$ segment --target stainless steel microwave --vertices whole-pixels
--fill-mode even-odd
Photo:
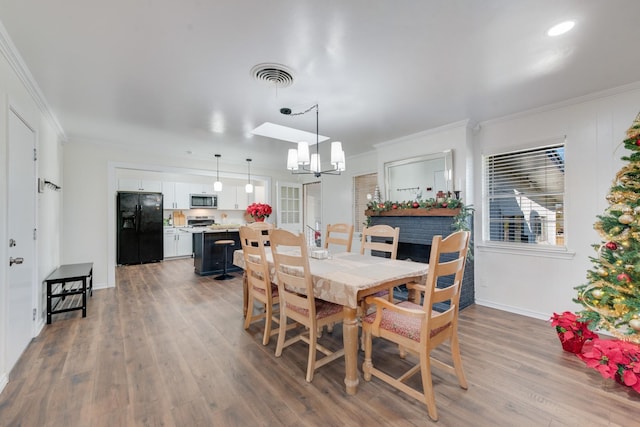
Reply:
[[[217,209],[218,206],[217,201],[217,195],[207,194],[190,194],[190,208],[195,209],[200,209],[204,208],[209,209]]]

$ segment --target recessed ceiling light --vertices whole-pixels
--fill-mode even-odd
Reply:
[[[574,27],[575,23],[574,21],[566,21],[556,25],[551,28],[547,31],[548,36],[556,36],[561,35],[569,31]]]

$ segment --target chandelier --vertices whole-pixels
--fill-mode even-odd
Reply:
[[[308,142],[302,141],[298,142],[297,149],[289,149],[287,159],[287,169],[291,171],[293,175],[302,174],[312,174],[316,177],[320,177],[322,174],[335,175],[339,175],[346,170],[345,156],[341,142],[335,141],[331,143],[331,169],[322,170],[321,157],[319,151],[319,129],[318,118],[319,112],[318,103],[301,112],[293,113],[290,108],[281,108],[280,112],[285,115],[303,115],[314,109],[316,112],[316,145],[315,153],[310,154]]]

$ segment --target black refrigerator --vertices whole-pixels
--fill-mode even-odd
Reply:
[[[118,192],[117,197],[117,264],[137,264],[161,261],[163,257],[163,193]]]

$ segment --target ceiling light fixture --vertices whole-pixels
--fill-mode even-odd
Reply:
[[[547,34],[552,37],[554,36],[558,36],[564,34],[569,31],[575,26],[575,22],[573,21],[565,21],[554,26],[548,30]]]
[[[345,154],[342,148],[342,143],[337,141],[331,142],[331,169],[322,170],[321,157],[319,151],[319,108],[317,103],[304,111],[295,113],[289,108],[281,108],[280,113],[286,115],[303,115],[314,109],[316,110],[316,152],[310,154],[308,142],[302,141],[298,142],[297,149],[289,149],[287,159],[287,169],[294,174],[312,174],[316,177],[320,177],[322,174],[339,175],[346,170]]]
[[[248,164],[248,182],[245,187],[245,192],[248,193],[253,193],[254,188],[251,182],[250,167],[250,163],[252,160],[251,158],[247,158],[246,160]]]
[[[221,182],[219,179],[219,158],[222,156],[219,154],[215,154],[217,166],[216,182],[215,180],[214,185],[214,192],[221,192],[223,187]]]

